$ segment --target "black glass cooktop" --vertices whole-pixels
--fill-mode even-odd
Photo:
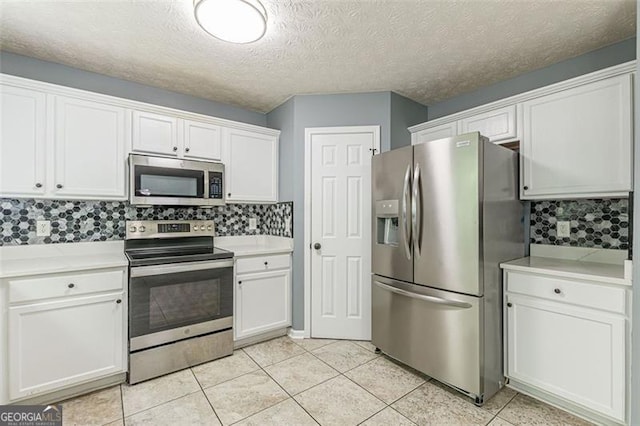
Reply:
[[[222,249],[213,246],[213,239],[209,237],[188,237],[184,238],[137,240],[131,240],[125,241],[125,253],[129,261],[130,266],[142,266],[175,263],[227,259],[233,258],[235,253]]]

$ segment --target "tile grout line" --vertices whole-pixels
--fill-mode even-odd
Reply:
[[[221,425],[223,424],[216,411],[211,402],[207,396],[202,385],[193,371],[192,367],[188,367],[191,373],[195,379],[197,383],[200,388],[200,390],[211,408],[215,416]]]
[[[123,424],[123,426],[127,423],[125,423],[124,408],[124,402],[123,393],[122,384],[120,384],[119,387],[121,403],[121,416]]]

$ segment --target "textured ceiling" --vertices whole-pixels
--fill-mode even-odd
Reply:
[[[294,94],[361,92],[392,90],[424,104],[430,104],[615,42],[635,35],[636,0],[407,0],[403,1],[263,0],[269,19],[267,34],[261,41],[246,45],[234,45],[212,38],[198,27],[193,16],[191,0],[169,1],[101,0],[57,1],[0,0],[0,49],[264,112],[269,111]]]

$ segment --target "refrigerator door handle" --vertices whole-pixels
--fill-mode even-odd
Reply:
[[[420,169],[419,164],[416,164],[414,173],[412,201],[412,227],[413,225],[412,239],[414,244],[414,248],[417,256],[420,256],[421,230],[418,222],[421,221],[421,211],[420,184],[419,186],[420,178]]]
[[[405,253],[408,260],[411,260],[411,225],[407,213],[407,199],[410,198],[410,189],[411,169],[411,165],[409,164],[406,169],[403,188],[401,208],[401,216],[403,223],[402,229],[404,234],[404,243]]]
[[[412,298],[421,300],[432,303],[454,307],[458,308],[467,309],[473,307],[469,303],[446,299],[438,297],[419,294],[408,291],[401,289],[382,283],[378,281],[373,281],[376,285],[383,289],[400,295]]]

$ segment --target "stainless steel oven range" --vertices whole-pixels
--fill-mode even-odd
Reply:
[[[129,261],[129,365],[128,383],[132,384],[231,354],[233,350],[233,253],[214,247],[214,221],[127,221],[126,228],[125,252]]]

